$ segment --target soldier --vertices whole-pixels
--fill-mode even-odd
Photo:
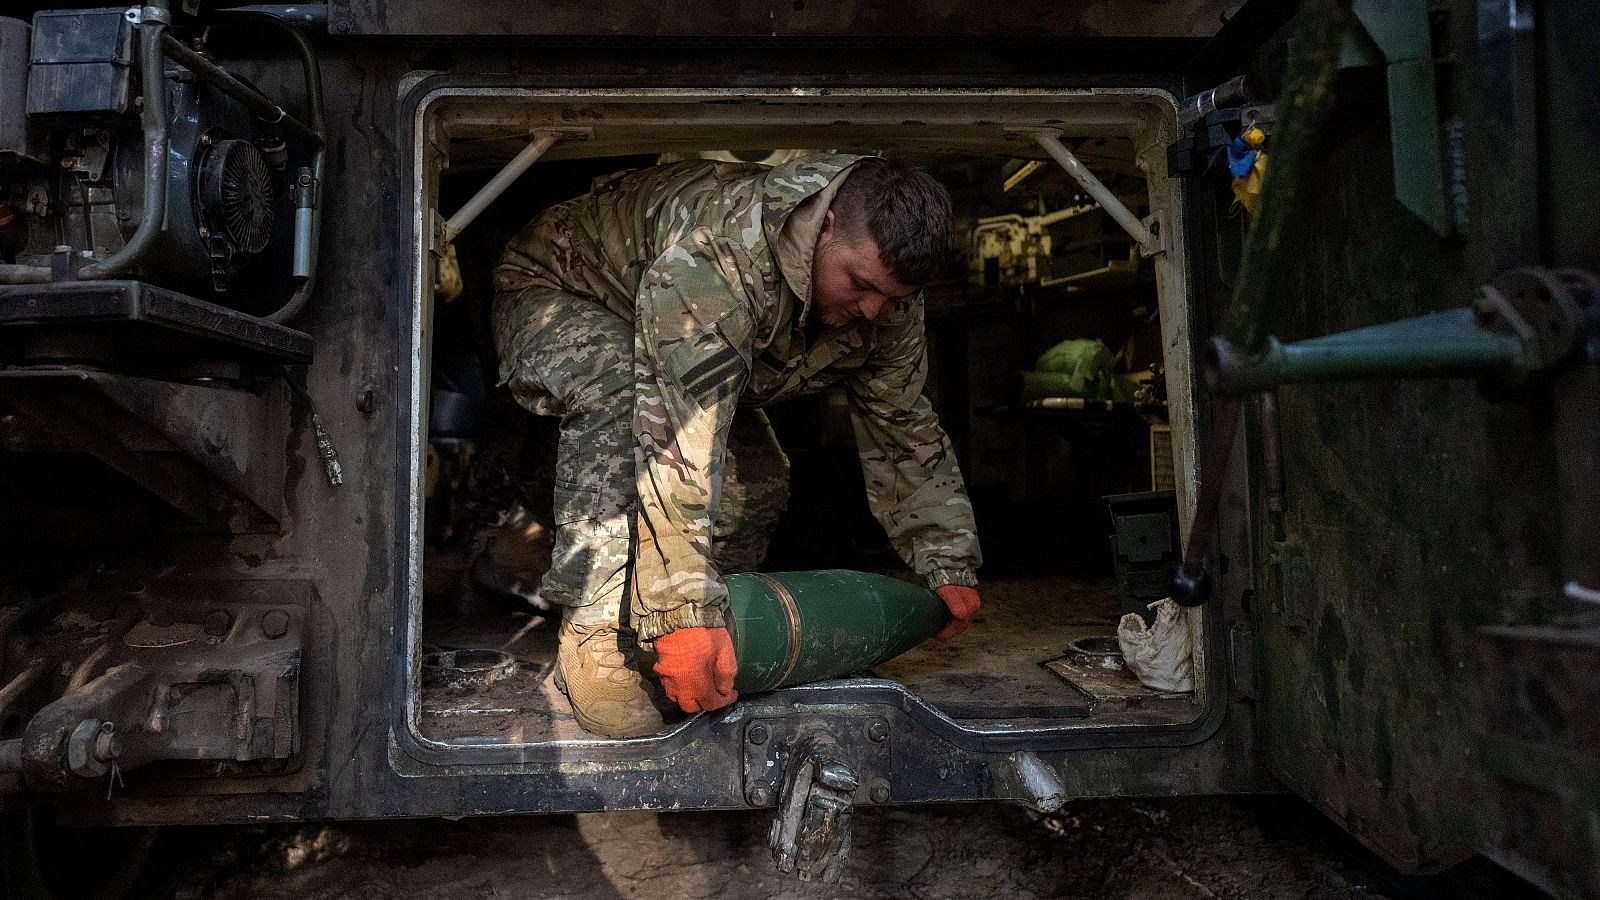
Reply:
[[[654,649],[654,672],[669,699],[690,713],[731,704],[736,663],[726,624],[727,593],[720,575],[758,567],[787,498],[788,463],[760,407],[844,382],[871,508],[900,555],[948,605],[954,620],[938,637],[949,640],[968,626],[979,606],[976,572],[981,560],[972,513],[951,446],[922,391],[927,371],[921,287],[942,268],[949,241],[950,200],[938,181],[911,167],[876,157],[825,154],[799,158],[776,168],[705,161],[674,163],[597,179],[588,194],[544,211],[511,240],[497,268],[492,319],[502,381],[526,410],[560,418],[555,494],[556,545],[540,593],[564,609],[557,674],[581,725],[592,732],[622,738],[658,731],[664,721],[639,664],[640,644]]]

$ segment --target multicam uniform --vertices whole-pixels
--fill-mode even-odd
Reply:
[[[872,510],[901,556],[931,585],[975,585],[980,556],[972,515],[952,448],[922,392],[927,370],[921,297],[877,318],[831,329],[807,346],[812,254],[826,211],[856,156],[818,154],[777,167],[690,161],[600,178],[588,194],[542,213],[510,242],[495,273],[494,334],[503,379],[520,403],[537,414],[562,416],[556,487],[557,547],[542,593],[588,625],[617,621],[623,594],[632,594],[630,625],[645,642],[682,626],[724,626],[728,596],[718,573],[758,564],[786,492],[787,466],[759,407],[844,382]]]

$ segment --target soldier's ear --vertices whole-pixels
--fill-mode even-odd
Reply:
[[[833,210],[829,209],[825,214],[819,236],[829,235],[835,221],[835,214]]]

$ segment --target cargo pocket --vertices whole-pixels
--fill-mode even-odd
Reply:
[[[599,602],[605,604],[607,615],[620,611],[626,583],[626,569],[631,553],[631,502],[597,488],[557,479],[554,493],[554,513],[557,529],[551,569],[544,579],[541,591],[545,601],[571,607],[587,607]]]

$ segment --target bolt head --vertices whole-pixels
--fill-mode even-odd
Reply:
[[[881,742],[887,739],[889,735],[889,728],[888,724],[880,720],[875,720],[868,726],[867,733],[868,738],[873,742]]]
[[[751,725],[747,731],[747,739],[751,744],[759,746],[764,744],[769,740],[770,734],[768,727],[764,724],[756,723]]]
[[[285,611],[275,609],[267,611],[263,616],[261,622],[261,628],[264,635],[270,639],[280,638],[286,634],[290,623],[289,615]]]
[[[233,623],[233,616],[227,610],[212,610],[204,619],[203,628],[206,634],[215,637],[220,637],[227,634]]]
[[[754,806],[766,806],[772,801],[772,793],[770,788],[764,785],[759,785],[750,789],[747,798],[748,802]]]

